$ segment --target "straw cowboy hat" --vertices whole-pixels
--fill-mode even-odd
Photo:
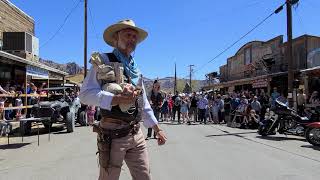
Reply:
[[[144,30],[136,26],[133,20],[128,19],[126,20],[122,20],[118,22],[115,24],[111,25],[105,29],[103,36],[105,42],[109,45],[113,47],[115,47],[114,42],[114,37],[113,37],[115,33],[121,30],[129,28],[132,29],[136,30],[138,33],[138,38],[137,42],[139,43],[141,42],[147,37],[148,33]]]

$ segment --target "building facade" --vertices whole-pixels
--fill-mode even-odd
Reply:
[[[34,19],[25,13],[9,1],[7,0],[0,0],[0,46],[2,46],[2,42],[3,38],[2,36],[3,32],[26,32],[32,35],[36,34],[35,33],[35,26]]]
[[[247,43],[238,50],[235,55],[227,59],[227,64],[220,67],[220,84],[217,84],[205,87],[206,89],[221,88],[228,92],[244,90],[255,91],[255,89],[263,89],[270,93],[272,87],[278,87],[283,94],[287,94],[287,78],[288,64],[286,56],[287,43],[283,43],[283,36],[279,36],[264,42],[262,41],[254,41]],[[295,74],[295,79],[300,80],[300,85],[303,85],[303,88],[308,91],[308,82],[312,80],[305,80],[305,73],[300,73],[304,70],[312,68],[319,65],[316,60],[309,62],[307,56],[319,49],[320,53],[320,37],[308,35],[304,35],[293,39],[293,67]]]
[[[34,19],[7,0],[0,0],[0,85],[3,85],[9,82],[11,85],[17,84],[21,85],[26,83],[26,81],[36,81],[34,80],[47,82],[49,78],[50,79],[55,79],[60,78],[61,82],[68,73],[64,72],[48,66],[37,61],[32,57],[40,55],[38,51],[35,55],[34,53],[38,48],[34,42],[35,28],[35,24]],[[32,48],[28,48],[16,50],[14,48],[11,50],[6,50],[2,49],[2,45],[3,39],[3,35],[8,33],[22,33],[27,34],[31,37],[32,41],[28,38]],[[19,45],[15,38],[4,40],[9,42],[15,46]],[[26,44],[22,43],[26,46],[27,42],[26,40]],[[32,56],[25,56],[30,55]]]

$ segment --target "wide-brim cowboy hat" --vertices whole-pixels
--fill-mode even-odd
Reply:
[[[115,24],[111,25],[105,29],[103,36],[105,42],[109,45],[113,47],[115,47],[114,42],[114,34],[118,32],[119,31],[130,28],[136,30],[138,33],[138,38],[137,43],[139,43],[143,41],[148,35],[148,33],[144,30],[136,26],[133,20],[128,19],[126,20],[122,20],[118,22]]]

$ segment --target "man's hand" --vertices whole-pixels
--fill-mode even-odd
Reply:
[[[155,132],[157,137],[158,145],[164,145],[166,143],[167,139],[163,130],[159,128],[158,124],[157,124],[152,127]]]
[[[156,135],[157,137],[158,145],[164,145],[166,143],[167,139],[167,137],[166,137],[164,132],[162,131],[164,130],[159,130],[161,131],[158,131]]]
[[[137,96],[135,93],[131,93],[133,94],[129,94],[123,95],[125,94],[120,94],[113,96],[112,102],[111,103],[112,105],[125,104],[131,104],[135,103]]]
[[[130,84],[126,84],[123,86],[123,90],[122,94],[129,95],[133,94],[135,89],[134,86],[133,86]]]

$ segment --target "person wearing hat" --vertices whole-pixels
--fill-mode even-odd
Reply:
[[[103,89],[104,85],[112,82],[107,82],[102,79],[98,79],[103,71],[99,71],[105,66],[96,66],[93,62],[96,58],[91,57],[92,66],[88,75],[84,80],[83,85],[80,90],[80,99],[84,104],[96,106],[100,107],[100,111],[102,118],[99,124],[94,124],[94,132],[98,133],[97,141],[100,167],[99,180],[115,180],[119,179],[123,162],[125,161],[129,169],[133,179],[146,180],[151,180],[147,148],[146,143],[141,130],[139,121],[142,120],[145,127],[151,128],[155,131],[159,145],[163,145],[167,141],[165,134],[160,128],[149,103],[146,95],[141,74],[131,54],[135,49],[137,44],[141,43],[147,36],[147,32],[136,26],[132,20],[123,20],[106,28],[103,35],[105,42],[115,49],[110,53],[98,53],[98,60],[106,64],[111,62],[120,64],[122,68],[114,66],[115,72],[120,72],[119,69],[123,70],[121,75],[126,83],[135,88],[124,89],[122,93],[115,94]],[[134,105],[125,112],[121,111],[119,105],[130,105]],[[141,87],[139,92],[137,87]],[[112,71],[110,76],[114,75]]]

